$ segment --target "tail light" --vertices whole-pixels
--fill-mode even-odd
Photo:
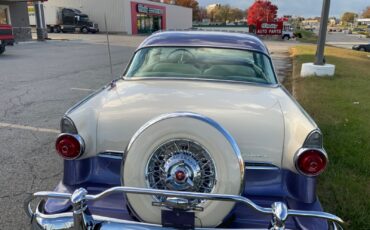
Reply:
[[[82,155],[85,149],[84,142],[81,136],[74,134],[70,134],[62,133],[57,138],[55,146],[57,151],[59,155],[65,159],[70,160],[76,159]]]
[[[327,156],[324,150],[318,149],[301,149],[296,156],[296,160],[295,161],[297,170],[304,175],[309,176],[316,176],[322,173],[325,169],[328,161]]]

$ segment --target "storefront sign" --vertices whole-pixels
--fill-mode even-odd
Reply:
[[[153,14],[162,15],[163,13],[162,9],[155,8],[147,6],[143,4],[138,4],[137,7],[137,11],[138,13]]]
[[[282,35],[283,29],[283,22],[281,21],[279,22],[257,22],[256,33],[258,35]]]

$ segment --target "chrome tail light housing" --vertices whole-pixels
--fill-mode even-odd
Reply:
[[[295,166],[298,172],[306,176],[312,177],[317,176],[324,172],[327,166],[328,162],[328,156],[326,152],[323,147],[323,139],[321,131],[317,129],[311,132],[307,137],[302,148],[299,149],[294,158]]]
[[[56,141],[55,146],[56,149],[58,154],[64,159],[69,160],[73,160],[78,158],[84,153],[85,149],[85,144],[83,139],[80,135],[76,134],[61,133],[58,137]]]

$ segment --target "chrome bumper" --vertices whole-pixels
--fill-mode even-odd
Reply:
[[[25,205],[26,213],[30,216],[33,229],[53,229],[57,230],[68,229],[76,229],[80,230],[95,229],[136,229],[140,230],[153,229],[165,229],[159,225],[128,221],[90,214],[86,201],[94,201],[99,200],[113,193],[129,193],[147,195],[159,195],[167,197],[173,197],[212,200],[242,203],[264,214],[272,216],[271,225],[273,230],[285,230],[285,222],[289,216],[313,217],[325,219],[331,223],[334,229],[342,229],[341,225],[344,223],[342,219],[329,213],[313,211],[303,211],[288,209],[284,203],[280,202],[276,202],[272,204],[271,208],[262,207],[254,203],[247,198],[241,196],[218,194],[211,194],[160,190],[126,187],[115,187],[106,190],[100,194],[94,195],[89,195],[86,190],[82,188],[78,189],[72,194],[68,193],[46,192],[39,192],[35,193],[26,201]],[[31,203],[35,198],[46,198],[67,199],[71,201],[73,208],[73,212],[69,212],[58,214],[43,214],[44,201],[41,201],[35,211],[32,210]]]

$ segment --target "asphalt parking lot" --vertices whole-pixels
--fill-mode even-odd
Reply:
[[[2,116],[0,118],[0,171],[1,175],[0,180],[1,189],[0,200],[1,207],[0,214],[0,229],[28,229],[28,220],[23,210],[23,202],[29,193],[42,190],[52,190],[62,176],[62,161],[54,152],[54,140],[59,131],[59,120],[67,109],[94,90],[111,81],[109,61],[104,35],[63,35],[53,35],[55,40],[44,42],[30,42],[18,44],[8,48],[4,55],[0,56],[0,104]],[[116,35],[110,37],[112,54],[113,72],[115,77],[119,77],[136,47],[145,37],[120,36]],[[267,42],[273,57],[278,72],[282,77],[290,72],[291,64],[288,55],[288,48],[295,42]]]
[[[367,44],[370,43],[370,39],[365,37],[364,35],[356,34],[346,34],[342,32],[329,32],[327,35],[327,44],[341,48],[353,49],[351,48],[355,45],[363,44]]]

